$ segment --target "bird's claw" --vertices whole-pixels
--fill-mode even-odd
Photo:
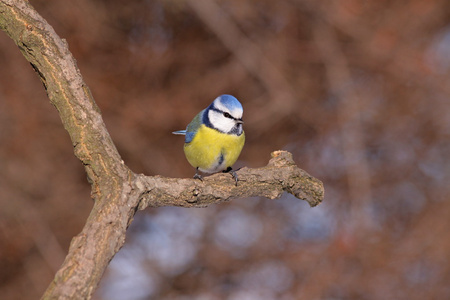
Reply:
[[[193,177],[193,179],[198,179],[203,182],[203,178],[198,172],[198,167],[195,174]]]
[[[222,172],[226,173],[230,173],[235,181],[235,184],[237,187],[238,183],[238,176],[236,172],[237,171],[232,170],[232,169],[233,168],[229,167],[227,169]]]

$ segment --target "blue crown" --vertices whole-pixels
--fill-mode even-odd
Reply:
[[[218,99],[222,104],[231,110],[233,110],[238,109],[243,110],[243,108],[241,104],[234,96],[226,94],[224,94],[220,96],[219,95]]]

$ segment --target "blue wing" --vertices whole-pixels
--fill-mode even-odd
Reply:
[[[190,143],[194,137],[196,133],[200,127],[202,123],[203,113],[206,110],[202,110],[201,112],[197,114],[194,118],[188,125],[186,130],[181,130],[173,132],[171,133],[178,135],[185,135],[185,143]]]

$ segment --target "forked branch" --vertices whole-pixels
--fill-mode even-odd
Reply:
[[[178,179],[156,176],[150,177],[133,173],[123,162],[107,130],[89,89],[83,80],[80,72],[66,42],[57,35],[54,30],[32,7],[26,0],[0,0],[0,28],[10,36],[41,78],[51,103],[55,106],[59,113],[63,124],[70,136],[75,154],[84,165],[89,178],[92,183],[92,196],[94,200],[94,206],[81,233],[73,238],[66,258],[42,299],[89,299],[97,286],[108,264],[124,243],[126,231],[136,211],[147,207],[170,206],[198,207],[242,197],[261,196],[273,199],[279,197],[284,192],[290,193],[314,206],[322,201],[324,193],[322,183],[294,165],[290,152],[275,151],[268,165],[262,168],[254,169],[244,168],[239,171],[239,183],[237,187],[229,174],[216,174],[205,178],[204,182],[192,179]]]

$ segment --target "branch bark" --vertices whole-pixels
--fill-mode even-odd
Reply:
[[[266,167],[255,169],[244,168],[239,171],[239,183],[237,187],[229,174],[216,174],[205,178],[203,182],[192,179],[179,179],[156,176],[151,177],[133,173],[123,162],[103,122],[100,111],[83,79],[65,40],[61,39],[54,30],[33,8],[26,0],[0,0],[0,27],[16,44],[38,74],[47,92],[50,101],[59,112],[63,125],[69,134],[74,148],[74,153],[84,165],[92,186],[93,208],[80,234],[73,238],[66,258],[42,298],[47,299],[90,299],[103,273],[110,261],[123,245],[127,228],[137,210],[148,207],[171,206],[198,207],[217,203],[239,197],[262,196],[273,199],[280,197],[283,192],[288,192],[314,206],[322,201],[324,192],[322,183],[296,166],[290,153],[283,151],[275,151]]]

